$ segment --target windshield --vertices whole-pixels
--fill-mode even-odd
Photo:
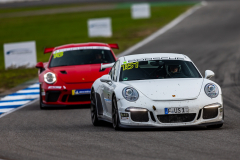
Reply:
[[[151,79],[182,78],[201,78],[201,76],[195,67],[192,63],[192,62],[177,60],[148,60],[150,61],[146,61],[132,62],[128,63],[124,62],[121,66],[120,78],[119,81],[144,80],[147,79]]]
[[[115,60],[110,50],[102,49],[81,49],[79,50],[73,50],[61,51],[63,50],[56,51],[54,52],[50,63],[50,67],[64,66],[77,65],[91,64],[106,63],[111,63],[115,62]]]

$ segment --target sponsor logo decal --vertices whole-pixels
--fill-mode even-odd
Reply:
[[[63,56],[63,52],[60,52],[53,54],[54,58],[59,58]]]
[[[48,89],[61,89],[63,87],[59,86],[49,86]]]
[[[9,55],[12,54],[10,55],[15,54],[28,54],[32,53],[32,51],[28,49],[12,49],[14,50],[10,50],[5,53],[8,55]]]
[[[76,50],[80,50],[93,49],[97,49],[110,50],[110,48],[108,47],[94,46],[89,47],[91,46],[87,47],[76,47],[70,48],[60,49],[53,52],[53,54],[55,54],[61,52],[71,51]]]
[[[139,64],[139,62],[130,62],[132,63],[127,63],[120,66],[123,67],[123,72],[125,70],[129,70],[134,68],[138,68]]]
[[[90,94],[91,93],[91,89],[79,89],[77,90],[72,90],[72,95],[79,95]]]

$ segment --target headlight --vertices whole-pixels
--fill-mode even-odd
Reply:
[[[131,87],[125,87],[122,92],[124,98],[127,100],[132,102],[137,100],[139,96],[138,91]]]
[[[209,83],[207,84],[206,85],[204,89],[206,94],[206,95],[210,97],[211,98],[216,98],[218,96],[219,92],[218,88],[215,84]]]
[[[56,82],[56,75],[53,73],[51,72],[47,72],[49,73],[44,74],[44,81],[49,84],[54,84],[52,83]]]

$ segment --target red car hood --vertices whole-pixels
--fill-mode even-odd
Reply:
[[[100,71],[101,65],[102,64],[88,64],[86,65],[82,65],[66,66],[50,68],[57,76],[57,78],[59,78],[66,83],[72,83],[89,82],[93,82],[98,78],[105,74],[108,74],[110,70],[110,68],[105,69],[104,71]]]

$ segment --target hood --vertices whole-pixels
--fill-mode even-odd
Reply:
[[[129,81],[125,81],[124,83],[129,85],[133,87],[152,100],[180,100],[195,99],[199,96],[201,89],[203,81],[203,78],[189,79],[184,79],[186,78],[182,79],[173,79],[149,80]]]
[[[66,83],[74,83],[89,82],[93,82],[98,78],[105,74],[108,74],[110,69],[110,68],[105,69],[104,71],[100,71],[101,65],[102,64],[90,64],[86,65],[79,65],[69,66],[65,66],[50,68],[57,76],[57,78],[59,78]]]

